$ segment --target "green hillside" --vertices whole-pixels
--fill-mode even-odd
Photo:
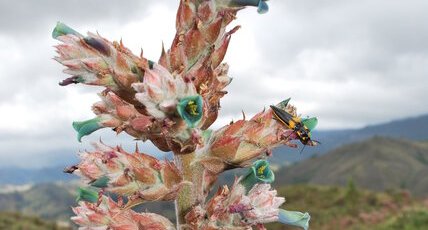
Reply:
[[[289,210],[297,210],[309,212],[311,216],[310,229],[323,230],[417,230],[428,229],[428,200],[415,199],[405,192],[395,192],[381,193],[358,189],[352,183],[345,187],[336,187],[309,185],[300,185],[284,186],[278,189],[279,195],[286,197],[286,202],[282,207]],[[269,224],[266,229],[273,230],[285,229],[292,230],[299,228],[286,227],[280,224]]]
[[[68,187],[51,184],[40,184],[32,187],[30,190],[22,192],[17,192],[6,194],[0,194],[0,211],[17,212],[22,213],[26,215],[37,216],[47,220],[68,220],[72,214],[71,205],[75,204],[75,197],[72,192],[75,188],[75,186],[71,192]]]
[[[406,189],[416,196],[428,196],[428,170],[428,144],[425,142],[415,142],[390,138],[380,137],[375,137],[361,142],[345,145],[319,157],[314,157],[282,169],[277,174],[277,185],[306,183],[324,185],[345,185],[351,178],[357,186],[377,191],[384,191],[390,189]]]
[[[283,208],[290,210],[308,211],[311,215],[311,229],[345,229],[358,230],[366,229],[370,230],[405,229],[409,230],[428,229],[428,201],[412,198],[408,192],[395,192],[381,193],[358,189],[352,183],[346,187],[337,187],[310,185],[300,185],[278,186],[279,195],[286,197],[286,202]],[[53,185],[46,184],[37,186],[32,191],[22,192],[16,195],[0,200],[0,207],[21,207],[22,211],[34,213],[33,215],[43,215],[45,220],[49,218],[52,222],[56,218],[67,221],[71,214],[71,206],[76,205],[71,194],[65,189],[59,189]],[[26,217],[8,212],[0,214],[0,229],[23,229],[27,230],[50,229],[61,229],[51,222],[46,222],[34,217]],[[140,210],[149,211],[166,215],[172,220],[174,208],[170,201],[160,203],[148,203],[140,206]],[[271,224],[267,228],[271,230],[284,229],[294,229],[277,224]],[[21,198],[34,195],[34,199]],[[48,201],[49,194],[53,194]],[[0,197],[5,198],[3,193]],[[14,204],[6,206],[7,203]],[[52,192],[52,188],[57,190]]]
[[[20,214],[16,213],[0,212],[0,229],[9,230],[68,230],[72,228],[62,227],[61,227],[54,223],[45,221],[38,218],[39,217],[34,217],[24,216]]]

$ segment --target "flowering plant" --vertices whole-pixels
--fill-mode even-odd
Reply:
[[[59,22],[53,32],[53,37],[63,43],[56,46],[58,56],[54,58],[66,67],[65,73],[70,74],[60,85],[81,84],[101,86],[105,88],[99,95],[102,100],[94,104],[92,109],[96,117],[88,120],[73,123],[79,142],[85,136],[101,128],[110,127],[117,133],[125,132],[136,139],[144,141],[149,140],[162,151],[171,151],[174,155],[174,161],[160,160],[137,150],[131,154],[119,147],[110,147],[101,142],[94,144],[94,150],[80,154],[81,162],[66,169],[66,172],[79,175],[89,186],[79,189],[79,206],[72,209],[76,215],[71,219],[83,229],[265,229],[264,224],[276,221],[308,229],[309,214],[279,209],[284,201],[270,185],[274,180],[274,174],[265,158],[270,156],[273,148],[282,145],[296,146],[291,141],[298,138],[303,144],[315,145],[315,141],[310,141],[310,131],[316,124],[316,119],[301,119],[287,100],[257,114],[249,120],[242,119],[216,130],[209,129],[218,116],[220,100],[226,93],[225,88],[231,81],[226,63],[222,63],[232,35],[240,26],[227,30],[227,26],[234,20],[238,11],[248,6],[256,6],[259,13],[268,12],[267,0],[181,0],[176,17],[176,34],[171,46],[167,51],[163,50],[160,58],[157,62],[135,55],[120,42],[111,42],[97,34],[88,33],[87,37]],[[174,200],[176,205],[177,226],[161,215],[146,212],[138,213],[129,208],[142,203],[162,200]],[[248,167],[248,173],[236,179],[232,187],[222,186],[213,197],[208,198],[208,194],[220,174],[228,169]],[[120,197],[115,201],[105,195],[107,191]]]

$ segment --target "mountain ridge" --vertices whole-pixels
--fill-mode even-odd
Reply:
[[[295,162],[301,161],[316,155],[321,155],[342,145],[364,140],[376,136],[381,136],[397,138],[403,138],[411,140],[428,140],[428,114],[407,118],[374,125],[367,126],[359,129],[329,130],[319,131],[316,130],[312,132],[312,138],[320,142],[322,144],[312,147],[306,147],[301,155],[300,152],[302,147],[299,143],[299,149],[295,149],[283,146],[273,150],[273,155],[271,160],[275,162],[282,162],[282,165],[286,165]]]
[[[399,188],[409,190],[415,195],[420,196],[424,196],[428,195],[428,159],[428,142],[418,142],[396,138],[376,136],[366,140],[345,145],[320,156],[313,157],[304,161],[298,162],[292,165],[279,170],[277,174],[281,175],[275,183],[280,184],[298,184],[303,183],[325,185],[346,185],[351,179],[358,186],[376,191],[382,191]]]

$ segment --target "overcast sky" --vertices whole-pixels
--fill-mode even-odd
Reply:
[[[253,7],[240,12],[235,23],[242,25],[242,29],[234,34],[226,59],[230,66],[230,75],[235,79],[228,88],[229,93],[222,101],[221,117],[213,127],[219,127],[234,119],[240,119],[242,109],[250,116],[266,107],[290,96],[302,115],[319,117],[319,129],[357,128],[368,125],[428,113],[427,92],[428,81],[428,0],[347,0],[270,0],[270,13],[258,15]],[[90,106],[98,100],[96,93],[101,89],[75,85],[59,87],[58,82],[67,77],[62,71],[63,67],[51,59],[55,54],[53,46],[58,43],[51,36],[51,32],[57,21],[61,21],[81,32],[96,31],[110,40],[123,39],[125,45],[138,54],[141,47],[146,57],[155,60],[159,57],[162,41],[169,45],[175,33],[175,13],[179,0],[148,0],[108,1],[98,0],[84,1],[70,0],[12,1],[0,0],[0,124],[0,167],[17,165],[34,167],[50,165],[75,155],[76,151],[87,148],[87,143],[101,137],[109,143],[133,144],[131,139],[123,133],[117,140],[110,130],[99,131],[83,139],[83,144],[78,143],[71,125],[72,121],[93,118]],[[145,151],[156,152],[150,144],[139,144]]]

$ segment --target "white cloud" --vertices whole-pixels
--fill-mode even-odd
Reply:
[[[428,82],[428,25],[427,2],[416,0],[404,1],[372,0],[334,1],[330,0],[312,1],[279,1],[269,1],[271,12],[259,16],[254,8],[239,12],[237,23],[243,27],[233,36],[226,59],[230,66],[230,75],[235,79],[228,88],[229,93],[222,101],[221,115],[213,127],[217,128],[242,117],[241,110],[245,111],[248,117],[281,100],[290,97],[302,115],[319,116],[321,129],[357,127],[428,112],[425,93]],[[96,32],[111,40],[123,39],[125,45],[138,54],[143,47],[145,57],[155,60],[160,56],[162,40],[168,49],[175,32],[175,11],[179,1],[131,1],[126,4],[116,0],[106,4],[102,1],[94,1],[82,7],[74,1],[53,1],[45,5],[35,1],[0,2],[0,82],[0,147],[0,162],[12,152],[18,157],[11,163],[19,164],[24,156],[36,160],[34,156],[45,152],[44,158],[54,152],[62,152],[63,157],[88,146],[77,142],[71,126],[71,121],[91,118],[90,104],[98,100],[96,94],[100,89],[81,86],[58,87],[57,83],[66,76],[61,71],[63,67],[51,59],[54,55],[53,45],[58,43],[49,37],[56,20],[65,22],[81,32],[89,31]],[[125,134],[116,139],[111,131],[105,129],[84,140],[89,141],[105,135],[109,142],[133,143]],[[153,145],[143,144],[149,152],[155,152]]]

